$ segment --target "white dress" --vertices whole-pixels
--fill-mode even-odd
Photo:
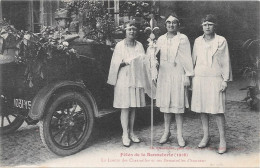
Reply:
[[[157,81],[156,100],[156,106],[159,107],[161,112],[168,113],[184,113],[185,107],[187,108],[189,107],[187,95],[187,91],[184,85],[184,80],[189,76],[193,76],[194,72],[193,71],[193,67],[191,55],[190,44],[187,36],[178,32],[177,35],[172,38],[167,38],[167,34],[160,36],[157,42],[157,46],[160,51],[160,61],[159,72]]]
[[[142,44],[136,40],[136,44],[133,48],[126,45],[125,40],[123,40],[117,44],[114,51],[111,62],[109,74],[108,79],[108,84],[114,85],[114,98],[113,107],[118,108],[140,107],[144,107],[146,105],[145,100],[145,93],[143,85],[141,81],[140,81],[143,69],[141,60],[144,55],[144,50]],[[124,60],[132,60],[129,65],[119,68],[120,64]]]
[[[221,36],[215,35],[215,38],[209,42],[205,42],[203,36],[198,37],[195,41],[193,51],[193,58],[195,66],[195,75],[193,79],[192,94],[192,101],[191,110],[195,112],[202,113],[200,112],[215,114],[220,113],[224,113],[225,109],[225,92],[221,92],[221,83],[224,81],[231,81],[232,77],[231,70],[228,46],[225,38]]]

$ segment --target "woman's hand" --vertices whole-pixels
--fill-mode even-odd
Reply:
[[[131,59],[124,59],[123,61],[126,65],[130,65],[131,61]]]
[[[157,81],[158,80],[154,79],[152,81],[155,87],[156,86],[157,88]]]
[[[127,65],[125,62],[121,62],[120,67],[121,68]]]
[[[127,60],[122,60],[121,65],[120,63],[120,68],[126,66],[126,65],[130,65],[130,62]]]
[[[221,86],[221,90],[222,92],[226,90],[227,86],[227,82],[223,81],[222,80]]]
[[[190,82],[189,77],[185,76],[184,79],[184,86],[190,86]]]

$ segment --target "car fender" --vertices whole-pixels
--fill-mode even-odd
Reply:
[[[94,114],[95,117],[99,116],[98,115],[98,108],[94,98],[91,93],[82,82],[66,81],[61,81],[57,82],[51,83],[42,88],[33,99],[31,108],[29,111],[29,117],[33,119],[34,120],[40,120],[44,115],[45,111],[47,107],[46,107],[49,101],[53,95],[54,94],[60,91],[66,91],[66,89],[73,90],[77,91],[85,95],[86,97],[89,101],[92,107]]]

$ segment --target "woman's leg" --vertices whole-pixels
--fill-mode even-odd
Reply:
[[[164,134],[169,134],[170,130],[171,122],[172,114],[166,113],[164,113],[164,123],[165,127]]]
[[[175,114],[176,123],[177,127],[177,138],[179,146],[183,146],[181,147],[185,146],[185,142],[183,138],[183,132],[182,134],[183,126],[183,114]]]
[[[130,119],[129,128],[130,128],[129,132],[130,138],[133,142],[137,143],[141,142],[139,138],[139,137],[134,134],[134,129],[135,117],[135,113],[136,109],[135,108],[131,108],[130,111]]]
[[[200,114],[203,130],[203,138],[198,146],[199,147],[206,147],[209,140],[209,115],[204,113],[202,113]]]
[[[172,114],[166,113],[164,113],[164,127],[165,125],[164,133],[159,142],[160,143],[162,144],[167,142],[171,134],[170,135],[170,130],[171,122]]]
[[[125,109],[121,109],[121,123],[123,132],[123,136],[126,137],[128,137],[128,130],[129,116],[129,109],[127,108],[123,108]]]
[[[131,108],[130,111],[130,121],[129,125],[130,131],[129,129],[130,133],[129,131],[130,135],[134,135],[134,130],[133,132],[134,127],[135,117],[135,108]]]
[[[215,115],[217,124],[219,130],[220,140],[219,148],[218,152],[220,153],[224,153],[226,151],[226,147],[225,132],[225,119],[224,114],[217,114]]]
[[[130,145],[130,141],[128,131],[129,115],[129,109],[127,108],[123,108],[125,109],[121,109],[121,115],[120,120],[121,118],[122,131],[123,129],[122,141],[124,146],[129,147]]]

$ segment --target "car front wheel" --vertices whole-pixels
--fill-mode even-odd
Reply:
[[[41,138],[45,146],[52,152],[60,156],[66,156],[71,155],[78,152],[83,149],[87,142],[91,134],[94,122],[93,111],[89,102],[87,98],[81,94],[77,92],[63,92],[55,96],[48,105],[47,110],[43,118],[39,123],[40,127],[40,132]]]

